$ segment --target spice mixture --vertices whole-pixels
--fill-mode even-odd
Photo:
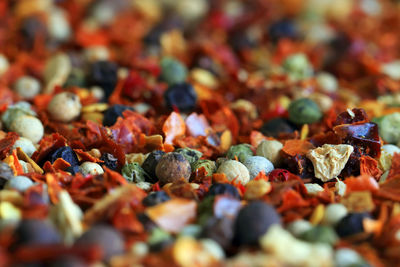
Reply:
[[[394,0],[30,0],[2,0],[0,8],[0,266],[241,266],[314,266],[318,267],[397,266],[400,258],[400,2]]]

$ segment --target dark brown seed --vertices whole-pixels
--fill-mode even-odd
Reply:
[[[160,160],[157,165],[156,170],[156,175],[160,182],[160,184],[164,184],[171,183],[180,179],[183,178],[186,180],[189,180],[191,173],[191,168],[190,164],[186,158],[182,154],[175,152],[171,152],[164,155]]]

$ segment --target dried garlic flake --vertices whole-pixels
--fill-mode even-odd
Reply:
[[[307,153],[307,157],[312,161],[314,167],[314,171],[315,177],[325,182],[329,180],[338,176],[345,166],[350,156],[353,151],[353,147],[349,145],[339,144],[341,145],[334,145],[324,144],[323,146],[311,150]]]

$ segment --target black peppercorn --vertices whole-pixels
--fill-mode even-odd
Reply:
[[[362,213],[350,213],[341,219],[337,225],[336,225],[335,229],[337,233],[340,237],[344,237],[349,236],[360,233],[364,231],[363,221],[367,218],[371,218],[371,214],[364,212]]]
[[[162,156],[165,155],[165,152],[160,150],[155,150],[150,153],[142,164],[141,168],[142,167],[148,175],[146,178],[146,179],[150,179],[145,181],[153,183],[157,182],[156,171],[155,173],[156,167],[157,165]]]
[[[208,195],[212,196],[221,195],[229,195],[235,198],[240,199],[240,196],[238,190],[233,185],[229,184],[219,183],[215,183],[209,188]]]
[[[91,228],[76,240],[75,245],[80,246],[93,245],[97,245],[102,248],[103,252],[103,260],[109,260],[112,256],[117,255],[123,253],[124,249],[124,241],[122,235],[112,227],[105,225],[96,225]]]
[[[264,135],[273,137],[277,138],[282,133],[293,133],[297,128],[295,125],[288,120],[284,118],[274,118],[264,123],[260,130]]]
[[[110,107],[104,112],[103,125],[106,126],[111,126],[115,124],[118,118],[118,117],[122,117],[123,112],[126,110],[134,110],[133,108],[128,106],[117,104]]]
[[[21,245],[44,245],[57,244],[61,242],[61,236],[52,225],[44,221],[35,219],[27,219],[21,221],[15,230],[13,234],[14,239],[14,243],[12,244],[11,249],[15,249]]]
[[[113,156],[112,154],[108,153],[103,153],[101,157],[100,156],[100,160],[104,161],[104,164],[103,162],[102,166],[104,165],[108,168],[112,170],[116,170],[118,165],[118,159]]]
[[[182,83],[180,84],[175,84],[169,87],[164,94],[164,98],[167,106],[170,110],[174,110],[176,107],[180,111],[184,112],[188,112],[192,110],[196,107],[197,95],[192,85],[188,83]]]
[[[298,31],[295,25],[291,20],[287,19],[283,19],[283,20],[278,21],[271,24],[269,28],[268,35],[269,39],[273,42],[275,43],[279,41],[280,39],[285,38],[293,39],[297,38],[298,34]]]
[[[281,220],[280,215],[276,212],[275,208],[266,203],[259,201],[254,201],[249,204],[241,209],[238,215],[234,224],[234,238],[233,242],[237,245],[256,245],[258,242],[260,237],[265,234],[270,227],[275,224],[280,224]]]
[[[115,63],[108,61],[98,61],[91,64],[89,72],[87,78],[88,83],[91,87],[95,85],[102,88],[105,94],[105,99],[107,99],[112,93],[118,80],[117,71],[118,67]]]
[[[169,195],[164,191],[157,191],[149,193],[142,201],[142,204],[147,207],[154,206],[171,199]]]
[[[75,166],[79,165],[79,161],[75,153],[72,149],[72,148],[68,146],[63,146],[65,147],[61,147],[54,151],[49,157],[49,161],[52,163],[59,158],[61,158],[70,163],[72,167]]]

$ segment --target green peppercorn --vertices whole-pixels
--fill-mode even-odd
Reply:
[[[215,196],[206,196],[199,204],[197,208],[197,215],[198,213],[197,220],[197,224],[202,225],[204,225],[207,221],[209,218],[213,217],[214,213],[213,207],[214,207]]]
[[[186,180],[189,180],[191,173],[191,169],[189,161],[181,154],[176,152],[169,152],[162,156],[158,163],[156,167],[156,175],[159,180],[161,184],[171,183],[180,179],[183,178]]]
[[[197,161],[199,160],[202,155],[202,153],[201,152],[194,149],[188,148],[179,148],[174,151],[181,154],[188,160],[191,165],[192,168],[193,166],[193,164]]]
[[[306,98],[302,98],[296,100],[291,103],[288,109],[290,122],[291,121],[297,124],[310,124],[319,121],[322,117],[323,115],[320,109],[316,103],[310,99]]]
[[[230,147],[227,153],[227,158],[231,159],[235,159],[236,156],[240,162],[244,162],[245,161],[247,157],[253,156],[254,154],[251,148],[251,145],[247,144],[238,144],[240,145],[235,145]]]
[[[192,170],[195,171],[199,169],[204,167],[205,171],[205,175],[207,176],[211,176],[216,170],[217,169],[216,165],[214,161],[204,159],[204,160],[201,159],[192,164]]]
[[[379,130],[379,134],[385,142],[394,144],[400,141],[400,113],[396,112],[382,117],[373,119],[372,121],[378,124]]]
[[[184,65],[179,61],[173,58],[169,57],[166,57],[162,59],[160,63],[161,67],[161,78],[170,85],[186,82],[185,81],[187,77],[188,73],[186,66]]]
[[[17,119],[17,117],[21,116],[22,115],[27,115],[36,116],[36,114],[32,109],[31,111],[31,106],[29,103],[21,101],[13,105],[9,106],[2,116],[1,119],[7,129],[10,129],[10,127],[13,121]]]
[[[134,183],[143,182],[146,180],[147,173],[144,170],[138,163],[134,162],[135,163],[129,163],[124,165],[121,171],[121,173],[125,179],[126,179],[130,182],[136,182]]]
[[[299,238],[304,240],[308,242],[317,243],[324,243],[328,244],[333,245],[338,241],[338,237],[335,232],[331,227],[325,226],[316,226],[310,229],[311,230],[306,231],[299,236]]]
[[[284,62],[283,64],[283,68],[289,77],[290,79],[295,81],[300,80],[311,77],[313,73],[313,69],[311,64],[308,60],[306,56],[304,54],[298,53],[299,54],[294,54],[287,57]]]
[[[72,69],[68,77],[63,86],[65,88],[71,87],[75,86],[83,88],[86,86],[85,83],[85,74],[83,70],[79,68],[72,68]]]

